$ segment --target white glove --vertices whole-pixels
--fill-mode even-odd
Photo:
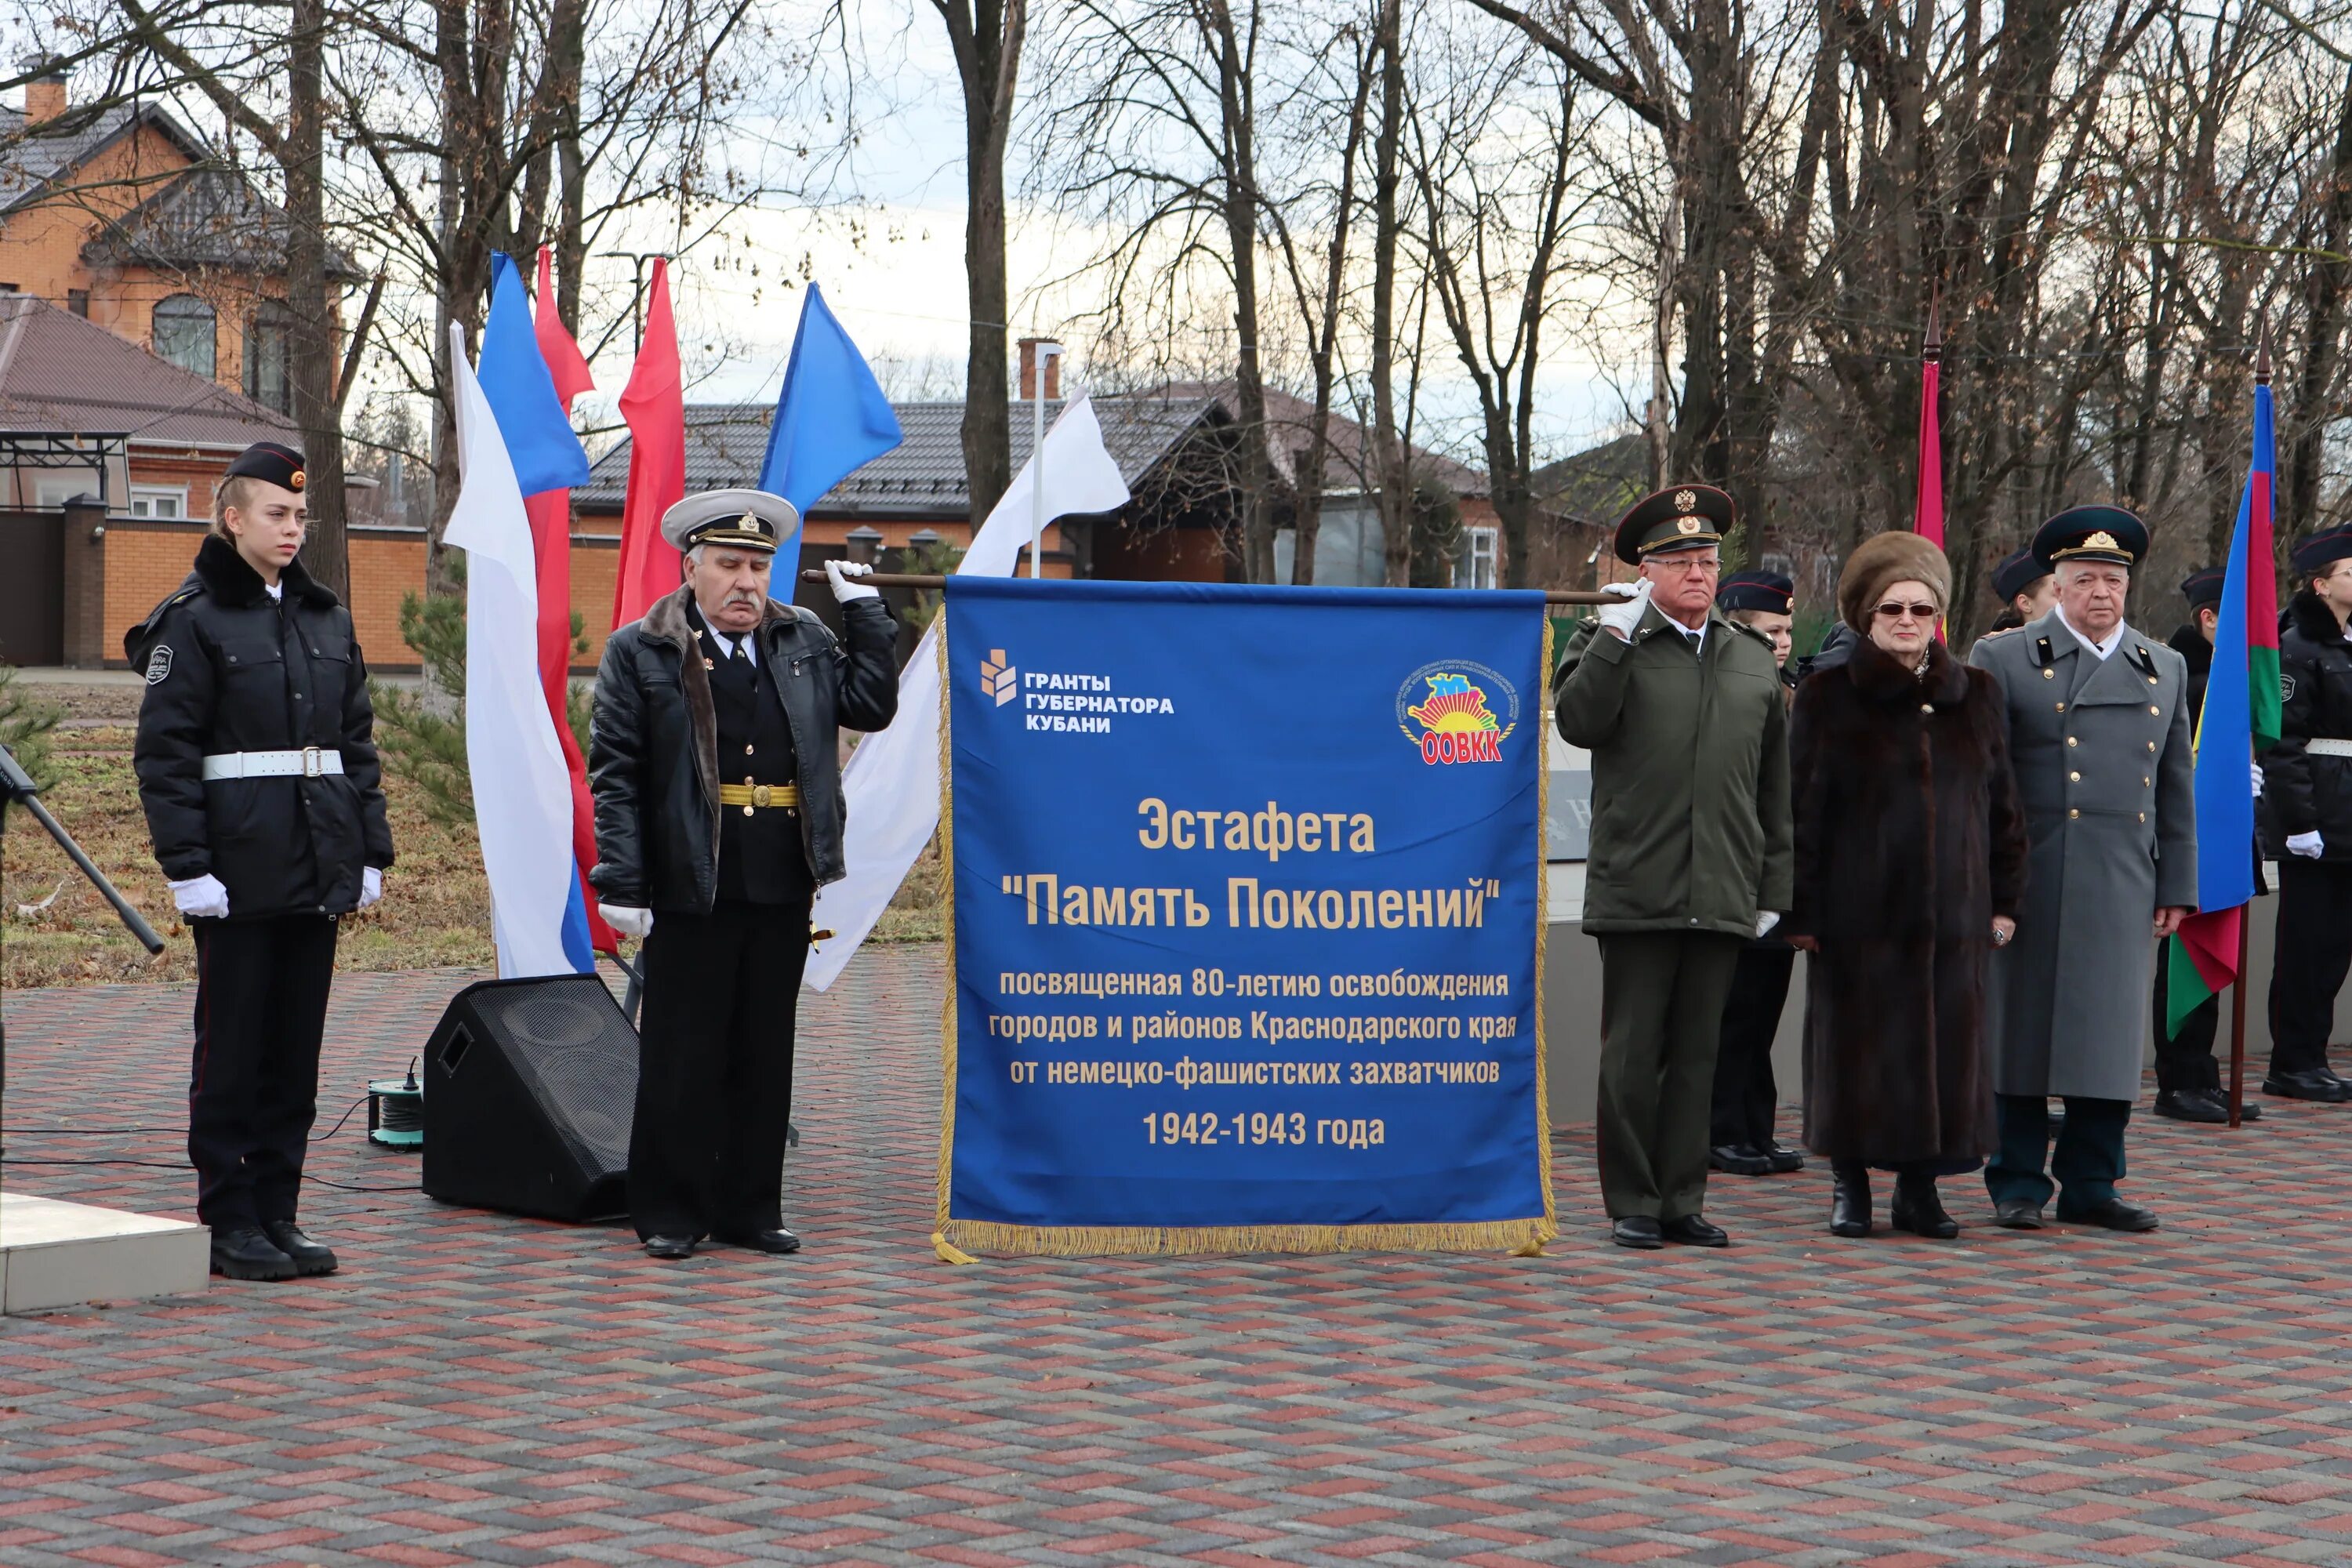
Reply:
[[[2291,836],[2286,839],[2286,848],[2294,855],[2316,859],[2322,857],[2325,846],[2321,833],[2315,830]]]
[[[1757,917],[1756,936],[1760,939],[1767,935],[1780,923],[1781,917],[1780,913],[1769,910],[1760,911]]]
[[[229,901],[226,886],[210,873],[195,879],[169,882],[176,907],[183,915],[192,918],[225,919],[229,913]]]
[[[873,567],[867,564],[839,560],[829,560],[824,564],[827,578],[837,601],[845,605],[858,599],[879,598],[879,589],[854,581],[873,572]]]
[[[1653,588],[1652,583],[1644,577],[1638,584],[1612,584],[1603,585],[1602,591],[1622,595],[1625,603],[1601,607],[1595,617],[1601,626],[1629,640],[1649,605]]]
[[[380,900],[382,894],[382,872],[380,868],[370,867],[362,867],[362,884],[356,908],[362,910]]]
[[[2252,786],[2253,797],[2258,800],[2262,797],[2264,788],[2264,774],[2258,762],[2252,764]]]
[[[619,935],[641,941],[649,935],[654,924],[654,916],[649,909],[605,904],[600,902],[597,908],[601,916]]]

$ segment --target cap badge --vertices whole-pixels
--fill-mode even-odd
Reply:
[[[298,492],[304,489],[307,479],[306,471],[297,468],[290,474],[289,488]]]
[[[1674,504],[1676,510],[1685,512],[1692,510],[1696,505],[1696,497],[1693,490],[1685,489],[1677,491],[1674,499]]]
[[[2092,533],[2082,542],[2078,548],[2084,550],[2107,550],[2112,551],[2119,549],[2117,542],[2111,534],[2103,530]]]
[[[1676,529],[1678,533],[1684,535],[1692,535],[1700,532],[1704,525],[1702,520],[1695,516],[1683,516],[1676,521]]]

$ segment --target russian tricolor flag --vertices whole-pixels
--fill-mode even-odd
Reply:
[[[478,374],[466,359],[462,329],[452,326],[451,346],[461,485],[444,540],[467,552],[467,743],[478,829],[493,904],[493,924],[501,977],[593,972],[594,961],[572,844],[573,802],[571,777],[539,671],[539,567],[525,498],[586,483],[590,466],[566,416],[535,334],[529,300],[511,259],[498,254]]]

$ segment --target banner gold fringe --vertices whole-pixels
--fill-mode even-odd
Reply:
[[[939,769],[945,982],[942,1009],[942,1108],[936,1184],[935,1257],[950,1266],[978,1263],[968,1248],[1009,1256],[1080,1257],[1104,1255],[1190,1256],[1258,1252],[1316,1253],[1363,1250],[1504,1252],[1512,1257],[1542,1258],[1544,1245],[1558,1235],[1548,1096],[1542,984],[1549,919],[1548,799],[1548,736],[1537,747],[1538,790],[1535,912],[1535,1101],[1542,1212],[1539,1216],[1498,1221],[1345,1226],[1267,1226],[1183,1227],[1032,1226],[955,1219],[949,1215],[957,1089],[959,1000],[956,959],[950,626],[944,602],[938,610],[940,704]],[[1548,610],[1543,613],[1539,715],[1551,695],[1553,632]]]

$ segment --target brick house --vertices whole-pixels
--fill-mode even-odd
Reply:
[[[21,109],[0,109],[0,291],[32,295],[150,350],[163,359],[283,413],[289,409],[283,278],[289,217],[160,104],[135,100],[76,108],[63,70],[30,81]],[[358,276],[349,259],[330,251],[331,282],[338,286]]]

